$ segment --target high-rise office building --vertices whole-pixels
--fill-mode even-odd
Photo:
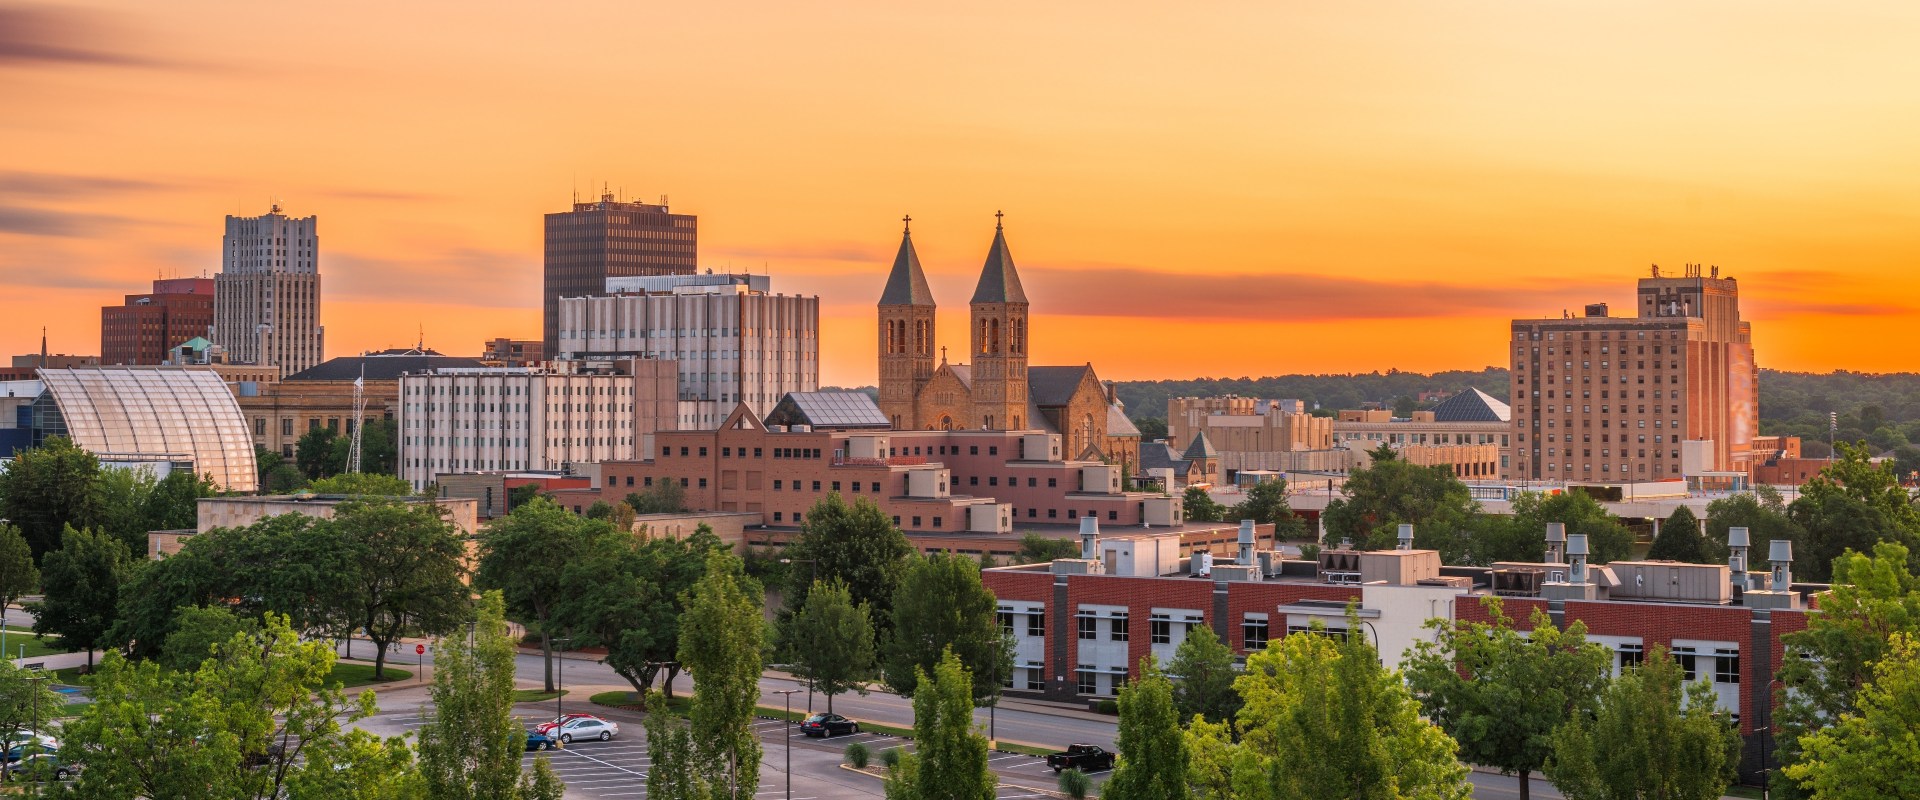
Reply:
[[[614,277],[689,275],[696,273],[697,216],[671,213],[664,201],[660,204],[618,201],[612,193],[604,193],[597,202],[574,203],[571,211],[545,215],[543,306],[543,342],[546,353],[559,353],[559,299],[563,298],[607,295],[606,278]]]
[[[684,430],[706,429],[720,424],[740,402],[764,417],[786,393],[817,391],[819,384],[819,298],[771,294],[769,276],[740,274],[609,278],[606,297],[567,297],[560,302],[560,358],[602,361],[636,358],[678,361],[678,426]]]
[[[277,203],[267,215],[256,217],[227,216],[220,273],[217,277],[213,343],[223,348],[229,362],[276,366],[282,377],[310,368],[324,360],[321,318],[321,286],[317,266],[317,217],[292,218],[281,214]]]
[[[215,321],[215,280],[206,278],[155,279],[151,293],[125,296],[124,305],[101,308],[101,357],[104,364],[155,365],[168,361],[170,349],[196,337],[208,337]]]
[[[1512,320],[1512,461],[1516,475],[1538,480],[1611,483],[1651,480],[1715,480],[1744,475],[1758,419],[1757,376],[1749,323],[1739,319],[1737,282],[1688,264],[1681,276],[1662,275],[1659,268],[1638,282],[1636,316],[1611,317],[1605,304],[1587,305],[1582,316]]]

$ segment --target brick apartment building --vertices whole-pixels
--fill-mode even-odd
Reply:
[[[1758,421],[1757,373],[1749,325],[1739,317],[1737,282],[1719,277],[1717,266],[1704,276],[1700,265],[1687,265],[1681,277],[1663,275],[1658,267],[1638,282],[1636,315],[1611,317],[1605,304],[1587,305],[1583,316],[1554,319],[1518,319],[1511,322],[1513,463],[1515,475],[1534,480],[1616,483],[1629,481],[1744,478]]]
[[[124,305],[101,307],[101,358],[104,363],[116,365],[157,365],[168,361],[171,348],[195,338],[209,336],[214,323],[215,281],[209,278],[155,279],[150,293],[125,296]]]
[[[1589,639],[1614,651],[1614,669],[1638,663],[1653,644],[1671,649],[1690,679],[1712,681],[1722,709],[1736,719],[1747,742],[1743,771],[1750,776],[1761,769],[1758,731],[1769,726],[1772,677],[1783,657],[1780,636],[1806,628],[1804,597],[1825,587],[1792,584],[1789,553],[1773,548],[1774,572],[1747,575],[1745,548],[1738,548],[1731,565],[1689,565],[1670,562],[1622,562],[1590,567],[1584,565],[1584,542],[1549,554],[1550,563],[1443,567],[1436,552],[1411,550],[1411,529],[1403,529],[1402,550],[1322,552],[1319,562],[1290,561],[1257,549],[1251,530],[1243,535],[1235,559],[1215,559],[1201,568],[1142,554],[1167,552],[1167,536],[1144,530],[1104,536],[1096,523],[1083,522],[1081,559],[986,570],[983,582],[997,595],[1002,625],[1016,638],[1014,669],[1005,684],[1009,692],[1060,700],[1113,697],[1147,654],[1166,664],[1192,627],[1207,625],[1240,656],[1321,623],[1330,634],[1367,636],[1392,667],[1416,641],[1429,639],[1428,619],[1487,619],[1484,598],[1501,595],[1505,614],[1529,631],[1534,608],[1545,610],[1556,626],[1585,622]],[[1355,603],[1361,631],[1348,631],[1347,604]]]

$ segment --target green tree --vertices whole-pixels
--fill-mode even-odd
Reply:
[[[1213,723],[1199,717],[1193,717],[1184,733],[1188,759],[1187,781],[1195,800],[1234,800],[1232,764],[1236,747],[1232,738],[1232,722]]]
[[[1906,489],[1898,484],[1889,465],[1873,463],[1867,447],[1840,442],[1836,459],[1803,487],[1800,496],[1789,507],[1789,515],[1806,534],[1806,547],[1796,551],[1799,561],[1796,571],[1804,580],[1829,580],[1833,561],[1848,550],[1868,553],[1880,542],[1895,542],[1907,548],[1911,559],[1920,548],[1920,512],[1913,506]]]
[[[1274,537],[1275,541],[1307,538],[1307,531],[1303,522],[1294,514],[1287,498],[1287,483],[1283,479],[1258,482],[1247,489],[1245,499],[1233,509],[1233,515],[1239,519],[1251,519],[1260,524],[1270,524],[1274,526]]]
[[[679,660],[692,673],[695,683],[690,710],[691,732],[707,775],[717,776],[713,782],[726,784],[732,797],[753,797],[758,789],[761,746],[751,727],[759,696],[759,679],[768,642],[762,615],[764,601],[760,585],[745,575],[741,559],[721,549],[708,552],[705,573],[692,590],[680,631]]]
[[[1182,499],[1184,516],[1188,521],[1197,522],[1221,521],[1229,509],[1213,500],[1205,488],[1198,486],[1189,486],[1185,491]]]
[[[368,472],[353,473],[342,472],[315,480],[307,488],[315,494],[381,497],[407,497],[415,494],[407,481],[394,475]]]
[[[1079,544],[1073,540],[1046,536],[1036,533],[1028,533],[1022,536],[1021,545],[1014,558],[1016,564],[1048,563],[1056,559],[1077,557],[1079,553]]]
[[[722,794],[710,785],[697,760],[691,733],[682,720],[669,711],[665,694],[655,692],[647,694],[647,714],[644,722],[647,748],[650,762],[646,778],[647,796],[653,800],[708,800]]]
[[[121,588],[138,562],[133,562],[124,546],[107,534],[87,529],[77,530],[69,527],[63,532],[61,549],[46,554],[42,563],[43,602],[28,605],[27,610],[35,615],[34,632],[55,635],[54,645],[70,652],[86,650],[89,670],[93,667],[93,651],[102,645],[113,622]]]
[[[1593,719],[1579,714],[1555,732],[1544,773],[1569,800],[1616,800],[1620,798],[1661,798],[1665,800],[1709,800],[1720,797],[1736,776],[1740,740],[1734,726],[1718,712],[1712,683],[1683,681],[1683,671],[1664,648],[1652,646],[1641,666],[1628,670],[1607,684]]]
[[[172,632],[168,634],[162,647],[161,663],[176,671],[191,672],[214,653],[216,646],[228,643],[237,635],[254,636],[261,628],[254,618],[241,616],[226,606],[188,606],[174,609],[178,620]]]
[[[512,715],[516,648],[504,618],[504,603],[498,591],[487,591],[474,607],[470,631],[441,638],[436,648],[431,718],[419,731],[419,762],[427,796],[436,800],[534,800],[542,797],[551,778],[523,774],[521,767],[527,734]]]
[[[346,467],[344,452],[335,448],[338,432],[328,426],[312,427],[298,438],[295,445],[295,464],[307,480],[315,480],[344,472]]]
[[[583,516],[589,519],[603,521],[610,520],[613,514],[613,505],[603,500],[597,500],[587,508]]]
[[[874,628],[866,605],[854,605],[844,582],[834,579],[816,586],[809,592],[806,604],[792,619],[792,634],[789,638],[789,660],[798,668],[797,673],[810,688],[827,696],[827,713],[833,713],[833,696],[851,690],[863,695],[875,669]]]
[[[1443,731],[1419,717],[1419,705],[1396,674],[1382,667],[1374,650],[1362,635],[1327,635],[1317,622],[1314,634],[1284,636],[1264,651],[1249,655],[1246,671],[1235,685],[1245,702],[1238,719],[1241,738],[1237,743],[1203,742],[1193,750],[1193,758],[1224,758],[1226,762],[1195,766],[1199,775],[1229,774],[1235,798],[1429,798],[1463,800],[1470,795],[1466,768],[1457,760],[1455,743]],[[1350,616],[1347,630],[1359,631],[1358,620]]]
[[[283,494],[298,490],[307,484],[307,479],[295,464],[289,461],[279,453],[256,445],[256,457],[260,489],[263,494]]]
[[[395,474],[397,470],[397,422],[390,419],[381,419],[367,425],[362,433],[361,472],[375,474]],[[340,473],[344,475],[348,467],[352,438],[349,433],[332,437],[329,458],[330,463],[339,465]]]
[[[110,651],[91,685],[91,702],[62,727],[62,756],[86,765],[66,794],[85,798],[207,798],[211,800],[316,800],[330,796],[394,800],[418,796],[419,786],[411,754],[402,738],[382,739],[351,726],[376,712],[371,691],[350,701],[337,684],[325,684],[335,656],[325,642],[301,642],[284,618],[273,615],[260,630],[237,634],[191,672],[176,672],[153,662],[131,662]]]
[[[1396,545],[1398,524],[1414,524],[1416,547],[1438,550],[1444,562],[1455,563],[1466,550],[1466,533],[1478,508],[1468,488],[1445,466],[1420,466],[1395,458],[1382,458],[1377,453],[1371,466],[1353,471],[1342,486],[1343,496],[1332,500],[1323,514],[1329,544],[1348,538],[1358,546],[1370,549],[1389,549]]]
[[[468,591],[463,581],[465,550],[462,534],[444,517],[442,508],[428,504],[411,504],[382,500],[340,503],[330,524],[339,556],[333,563],[345,566],[328,605],[351,629],[363,632],[376,648],[374,678],[382,681],[390,645],[404,636],[445,634],[466,615]]]
[[[1807,615],[1807,628],[1781,637],[1785,653],[1779,675],[1784,688],[1776,718],[1779,745],[1775,761],[1786,766],[1799,762],[1802,740],[1859,708],[1856,701],[1860,688],[1871,681],[1875,664],[1887,658],[1892,637],[1920,635],[1920,579],[1910,569],[1910,554],[1899,544],[1879,543],[1871,556],[1849,552],[1834,561],[1834,582],[1830,591],[1820,596],[1819,613]],[[1790,793],[1805,791],[1785,776],[1775,779],[1775,788]]]
[[[1405,662],[1406,681],[1431,721],[1457,741],[1460,759],[1519,777],[1519,798],[1530,797],[1530,776],[1546,764],[1553,732],[1572,719],[1592,715],[1610,671],[1611,653],[1602,645],[1586,642],[1584,623],[1576,621],[1563,632],[1555,627],[1544,611],[1535,608],[1528,635],[1517,631],[1496,597],[1483,598],[1490,621],[1433,619],[1428,622],[1435,639],[1417,642]]]
[[[1165,439],[1168,433],[1166,419],[1158,417],[1143,417],[1132,420],[1141,434],[1141,442],[1149,442]]]
[[[878,611],[889,608],[914,549],[903,534],[872,500],[857,498],[848,505],[836,491],[819,501],[806,513],[798,539],[785,549],[796,568],[790,571],[784,597],[788,614],[804,606],[812,581],[838,579],[844,582],[854,603]]]
[[[0,516],[19,528],[29,543],[36,559],[60,546],[64,528],[70,525],[78,529],[96,527],[105,521],[105,498],[99,482],[101,467],[95,456],[74,446],[65,437],[49,437],[43,446],[18,454],[0,475]]]
[[[1180,720],[1187,720],[1197,716],[1210,722],[1223,723],[1235,719],[1241,701],[1233,686],[1239,675],[1232,649],[1223,643],[1209,626],[1192,626],[1167,667],[1174,678],[1172,698]]]
[[[555,691],[551,639],[558,629],[552,624],[556,605],[578,588],[568,582],[568,572],[592,546],[594,538],[612,533],[603,522],[577,517],[546,498],[538,498],[515,507],[508,515],[492,522],[482,531],[475,582],[479,588],[501,590],[509,614],[527,624],[532,630],[540,634],[545,672],[545,691]]]
[[[1798,782],[1814,796],[1836,800],[1876,800],[1884,798],[1920,796],[1920,749],[1915,748],[1916,720],[1920,720],[1920,648],[1913,637],[1904,633],[1890,636],[1886,656],[1874,665],[1872,681],[1858,691],[1856,709],[1840,716],[1831,725],[1801,738],[1802,756],[1784,769],[1787,778]]]
[[[130,553],[144,554],[147,550],[146,511],[153,491],[157,483],[151,470],[107,467],[102,469],[96,481],[97,490],[103,498],[104,519],[94,528],[107,534],[123,544]]]
[[[547,497],[550,501],[552,496],[543,494],[539,484],[529,483],[513,487],[507,490],[508,511],[510,511],[538,497]]]
[[[1102,797],[1108,800],[1185,800],[1191,796],[1187,786],[1189,761],[1185,738],[1174,704],[1173,686],[1149,656],[1142,660],[1139,678],[1122,689],[1118,695],[1119,715],[1117,746],[1120,756],[1111,776],[1102,791]]]
[[[1630,530],[1586,492],[1568,491],[1554,496],[1535,492],[1523,492],[1514,499],[1512,521],[1515,530],[1523,532],[1539,546],[1531,551],[1537,555],[1529,560],[1537,561],[1544,550],[1545,525],[1550,522],[1564,523],[1568,535],[1584,535],[1588,538],[1590,563],[1601,564],[1629,558],[1634,538]]]
[[[982,584],[977,562],[964,557],[938,553],[912,562],[893,600],[891,632],[884,643],[882,663],[884,681],[890,690],[904,697],[914,696],[919,676],[932,670],[950,650],[974,677],[973,699],[983,705],[997,697],[1002,683],[996,676],[1010,675],[1012,649],[997,617],[998,603],[993,593]]]
[[[0,659],[0,741],[13,742],[23,738],[21,734],[45,730],[55,717],[63,715],[65,698],[53,691],[49,683],[34,671],[15,666],[10,659]],[[13,769],[15,765],[0,766],[0,775]]]
[[[1711,563],[1726,563],[1729,553],[1728,530],[1733,527],[1746,527],[1755,549],[1751,554],[1764,557],[1768,543],[1777,539],[1792,542],[1797,552],[1805,554],[1805,534],[1788,515],[1786,504],[1779,491],[1770,486],[1759,485],[1750,492],[1735,494],[1713,500],[1707,507],[1707,547]]]
[[[959,658],[950,652],[942,654],[931,673],[921,670],[915,682],[927,688],[913,697],[916,752],[901,758],[901,787],[889,787],[888,798],[909,797],[919,800],[987,800],[996,796],[996,780],[987,763],[988,743],[972,723],[974,677],[969,674]]]
[[[624,501],[639,514],[681,513],[686,511],[684,487],[676,480],[663,478],[656,481],[642,492],[630,493]]]
[[[18,528],[0,521],[0,612],[9,608],[21,598],[38,588],[41,580],[40,572],[34,563],[30,546]]]
[[[184,471],[174,471],[156,483],[146,497],[143,510],[143,542],[139,552],[145,552],[144,531],[161,530],[192,530],[197,528],[198,516],[198,501],[202,498],[215,496],[220,490],[210,476],[200,476]]]
[[[1699,564],[1714,563],[1715,559],[1710,556],[1708,544],[1701,531],[1699,521],[1688,507],[1682,505],[1664,522],[1647,555],[1648,559],[1676,561]]]
[[[638,693],[651,690],[655,678],[664,672],[666,696],[671,697],[672,681],[679,671],[679,638],[688,596],[705,572],[708,554],[725,548],[706,525],[701,525],[687,539],[653,538],[644,541],[624,532],[608,531],[592,540],[586,552],[565,572],[565,582],[573,589],[555,599],[553,625],[570,633],[576,647],[605,647],[603,663],[629,682]]]

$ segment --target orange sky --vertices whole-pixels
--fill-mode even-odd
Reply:
[[[42,324],[59,352],[98,352],[98,310],[156,276],[216,272],[223,214],[258,214],[276,197],[294,214],[318,214],[329,355],[412,343],[418,325],[442,352],[472,354],[488,336],[538,336],[540,214],[565,209],[571,185],[613,188],[701,215],[701,258],[709,267],[774,271],[777,289],[823,296],[825,383],[868,383],[873,377],[872,310],[908,211],[953,343],[963,335],[965,304],[1000,208],[1033,302],[1036,363],[1094,361],[1106,379],[1476,367],[1501,362],[1507,320],[1603,300],[1624,306],[1648,264],[1712,263],[1741,280],[1762,366],[1790,369],[1917,370],[1905,341],[1920,322],[1920,6],[1911,3],[1669,2],[775,3],[426,3],[26,5],[0,0],[0,353],[36,350]]]

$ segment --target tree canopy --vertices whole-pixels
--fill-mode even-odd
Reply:
[[[982,584],[978,563],[967,557],[938,553],[912,561],[891,603],[891,628],[883,647],[882,667],[884,680],[890,690],[905,697],[914,696],[919,676],[930,672],[949,651],[973,675],[975,702],[984,704],[997,697],[1002,683],[994,676],[1009,676],[1013,648],[1009,646],[997,616],[998,605],[994,594]]]
[[[1649,559],[1675,561],[1700,564],[1713,563],[1717,560],[1712,555],[1706,539],[1700,529],[1700,522],[1688,507],[1683,505],[1678,507],[1662,525],[1647,555]]]
[[[1594,716],[1576,715],[1552,734],[1552,751],[1544,771],[1568,800],[1615,800],[1619,798],[1663,798],[1667,800],[1716,800],[1736,777],[1740,739],[1735,727],[1719,713],[1713,685],[1705,681],[1685,681],[1682,667],[1660,646],[1654,645],[1641,665],[1627,670],[1606,685]]]
[[[1784,770],[1786,777],[1800,783],[1815,796],[1835,800],[1876,800],[1884,798],[1920,796],[1920,732],[1914,720],[1920,720],[1920,644],[1909,634],[1899,633],[1889,638],[1885,656],[1874,665],[1872,680],[1859,691],[1855,709],[1843,714],[1830,725],[1801,738],[1802,755]]]
[[[746,575],[740,558],[717,548],[707,553],[705,571],[691,591],[680,632],[679,659],[694,676],[694,693],[688,715],[697,756],[706,765],[703,773],[732,788],[735,796],[752,797],[757,793],[762,750],[751,724],[760,697],[759,682],[768,643],[762,613],[764,597],[758,582]]]
[[[1362,549],[1390,549],[1397,544],[1398,524],[1414,524],[1415,547],[1440,551],[1443,560],[1454,564],[1465,554],[1467,533],[1479,508],[1467,487],[1445,466],[1419,466],[1403,460],[1376,458],[1370,466],[1352,471],[1342,487],[1342,496],[1331,501],[1322,516],[1329,545],[1348,539]]]
[[[799,536],[786,548],[785,555],[792,563],[784,598],[788,612],[802,608],[813,580],[838,579],[846,583],[852,602],[880,611],[889,608],[914,549],[905,536],[871,500],[856,497],[850,505],[836,491],[819,500],[805,515]]]
[[[1101,795],[1106,800],[1185,800],[1190,796],[1187,784],[1189,757],[1179,715],[1175,708],[1172,684],[1149,656],[1142,660],[1139,678],[1123,688],[1118,695],[1119,717],[1116,745],[1119,755],[1117,764]]]
[[[102,469],[94,455],[75,446],[64,437],[49,437],[43,446],[19,453],[0,475],[0,516],[18,528],[28,541],[36,560],[48,551],[59,548],[66,526],[82,529],[97,527],[105,521],[106,499],[99,481]]]

